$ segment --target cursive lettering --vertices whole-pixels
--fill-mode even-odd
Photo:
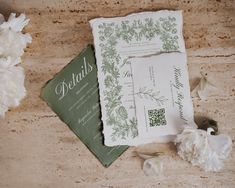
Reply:
[[[93,69],[92,65],[88,62],[87,63],[85,56],[83,59],[83,63],[81,67],[80,68],[80,72],[76,73],[72,73],[71,75],[71,79],[67,80],[65,80],[65,79],[57,84],[55,88],[55,93],[59,98],[59,100],[61,100],[68,94],[69,90],[73,90],[75,86],[83,80]]]
[[[182,89],[184,85],[183,84],[180,80],[182,75],[181,74],[181,69],[179,68],[174,67],[174,73],[175,83],[173,85],[175,89],[176,87],[177,93],[176,101],[174,102],[178,107],[179,111],[179,115],[181,119],[185,121],[187,124],[187,121],[184,116],[183,109],[183,104],[184,96],[181,90],[181,87]]]

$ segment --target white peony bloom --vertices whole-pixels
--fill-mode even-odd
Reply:
[[[27,43],[30,43],[32,39],[30,35],[28,34],[24,34],[21,32],[24,26],[29,22],[28,18],[26,21],[24,13],[22,14],[17,18],[16,19],[15,14],[11,14],[7,22],[3,22],[0,26],[0,62],[1,62],[0,66],[12,66],[17,64],[21,62],[21,56],[22,56],[27,45]]]
[[[232,149],[232,142],[230,137],[226,135],[211,135],[211,127],[210,129],[209,127],[207,132],[203,130],[197,129],[195,129],[185,128],[181,134],[178,134],[176,138],[175,143],[177,147],[178,153],[181,158],[192,163],[192,165],[198,166],[205,170],[206,171],[216,171],[220,170],[223,166],[223,160],[227,158]]]
[[[13,66],[6,68],[2,68],[0,67],[0,110],[0,116],[4,116],[5,112],[11,107],[15,107],[19,105],[20,100],[21,100],[25,97],[26,93],[26,90],[24,86],[24,71],[22,67]]]
[[[29,20],[22,14],[18,17],[12,13],[7,21],[5,21],[3,16],[0,13],[0,84],[0,116],[4,116],[5,112],[11,107],[15,107],[19,105],[20,102],[26,94],[26,91],[24,85],[24,73],[23,68],[18,66],[14,66],[21,62],[21,58],[27,45],[27,43],[30,43],[32,39],[29,34],[24,34],[20,31],[28,24]]]

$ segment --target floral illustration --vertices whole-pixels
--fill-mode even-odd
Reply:
[[[179,49],[178,39],[176,25],[176,18],[168,16],[169,17],[161,18],[156,21],[151,18],[147,18],[143,20],[125,21],[120,22],[122,23],[103,23],[98,26],[99,30],[99,36],[100,42],[99,46],[101,47],[102,64],[101,68],[105,78],[104,80],[105,88],[103,92],[106,110],[106,114],[107,118],[106,121],[107,125],[112,127],[113,130],[112,139],[114,142],[117,138],[126,139],[129,137],[135,138],[138,134],[137,127],[137,121],[135,117],[129,117],[127,109],[123,105],[121,100],[122,96],[122,87],[119,82],[120,74],[120,68],[127,63],[127,59],[121,59],[116,47],[117,43],[117,40],[122,40],[127,44],[133,41],[151,40],[155,37],[159,37],[162,42],[161,51],[167,52],[180,50]],[[165,101],[165,97],[158,97],[146,94],[144,96],[148,96],[153,99],[160,104],[161,104]],[[145,94],[143,93],[139,93],[140,96]]]

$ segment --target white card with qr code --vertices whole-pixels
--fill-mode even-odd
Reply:
[[[175,52],[171,53],[164,53],[150,57],[134,58],[130,59],[131,63],[134,87],[134,96],[136,108],[137,122],[138,126],[139,136],[145,138],[150,138],[178,134],[186,124],[193,124],[193,107],[190,94],[186,55],[185,53],[180,53]]]

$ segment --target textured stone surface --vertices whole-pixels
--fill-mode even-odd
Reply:
[[[45,187],[120,187],[134,188],[155,187],[178,187],[182,188],[195,187],[220,187],[231,188],[235,187],[235,148],[225,163],[225,167],[221,172],[213,173],[207,173],[180,159],[176,154],[175,147],[171,144],[153,144],[136,148],[132,147],[127,151],[107,169],[103,167],[73,133],[59,119],[39,97],[41,88],[47,80],[51,78],[89,43],[93,40],[88,20],[95,17],[105,17],[122,16],[134,12],[165,9],[182,9],[184,17],[184,35],[188,56],[190,83],[192,89],[198,81],[201,71],[206,72],[211,79],[215,82],[220,90],[216,91],[214,95],[203,101],[196,97],[193,98],[196,116],[208,116],[218,121],[220,132],[228,134],[235,140],[235,11],[235,0],[208,0],[194,1],[190,0],[178,1],[170,0],[166,1],[158,0],[111,0],[107,1],[87,0],[58,0],[30,0],[0,0],[0,11],[7,15],[11,12],[25,12],[31,21],[26,30],[33,35],[33,43],[28,47],[24,56],[24,66],[26,74],[26,86],[28,93],[27,97],[23,100],[21,106],[8,112],[5,118],[0,120],[0,187],[20,187],[24,188]],[[145,177],[141,168],[142,160],[132,157],[133,150],[149,152],[161,151],[165,153],[164,162],[164,174],[159,177]]]

